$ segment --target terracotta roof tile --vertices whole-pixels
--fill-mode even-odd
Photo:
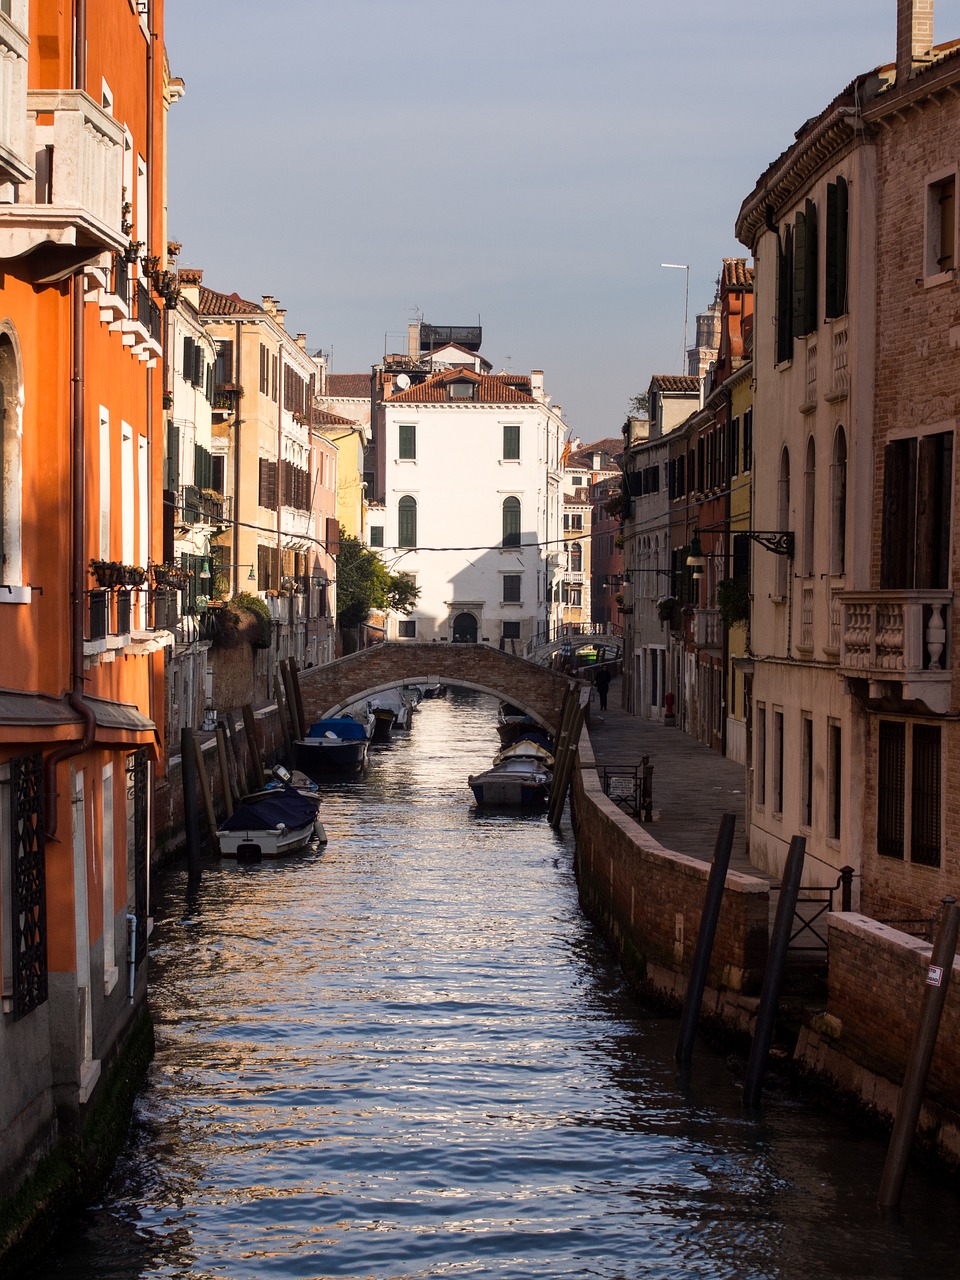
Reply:
[[[216,315],[264,314],[261,306],[243,299],[235,292],[229,295],[218,292],[201,285],[199,292],[199,310],[201,314]]]
[[[463,403],[503,403],[532,404],[537,403],[530,394],[519,389],[514,385],[515,379],[510,375],[479,375],[463,368],[439,371],[427,378],[424,382],[385,398],[384,403],[458,403],[449,399],[447,391],[449,383],[467,380],[477,385],[475,400]]]
[[[324,426],[341,426],[355,428],[359,428],[362,424],[357,421],[323,409],[315,409],[313,417],[315,425]]]
[[[651,379],[651,385],[661,392],[676,393],[698,393],[700,388],[700,379],[694,375],[662,375],[654,375]]]
[[[566,465],[568,469],[592,470],[593,458],[595,454],[603,454],[607,456],[611,467],[616,467],[618,459],[622,456],[624,449],[622,436],[617,438],[605,438],[595,442],[583,444],[576,451],[572,452]]]
[[[325,395],[331,398],[360,398],[369,399],[371,392],[371,373],[349,373],[339,374],[330,373],[327,377]]]
[[[726,288],[741,288],[752,289],[754,281],[754,272],[752,267],[748,266],[746,258],[724,258],[723,263],[723,283]]]

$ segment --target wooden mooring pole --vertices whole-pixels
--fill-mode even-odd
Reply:
[[[796,834],[791,841],[782,879],[780,891],[744,1086],[744,1104],[754,1108],[759,1102],[777,1015],[780,990],[799,893],[805,854],[805,837]]]
[[[719,916],[727,871],[729,866],[736,824],[736,814],[727,813],[722,816],[709,875],[689,980],[681,1016],[680,1028],[675,1053],[675,1060],[684,1067],[690,1063]]]
[[[188,877],[191,881],[199,880],[201,875],[200,860],[199,812],[197,800],[197,765],[193,729],[183,728],[180,735],[181,777],[183,795],[184,823]]]
[[[915,1135],[944,1005],[948,994],[957,946],[960,913],[955,897],[944,897],[943,909],[925,982],[923,1000],[910,1057],[899,1097],[892,1135],[881,1180],[878,1202],[880,1209],[894,1208],[899,1205],[911,1149]]]

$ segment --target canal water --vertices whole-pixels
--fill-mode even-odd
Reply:
[[[894,1280],[955,1276],[960,1255],[960,1201],[935,1180],[911,1169],[901,1214],[882,1221],[874,1206],[886,1146],[773,1079],[758,1115],[745,1114],[740,1102],[741,1061],[699,1045],[688,1078],[672,1062],[677,1024],[636,1004],[578,904],[569,836],[554,833],[543,818],[477,814],[465,780],[495,752],[495,702],[478,694],[451,692],[446,699],[423,702],[411,733],[376,751],[366,776],[326,787],[327,848],[281,862],[210,867],[195,891],[178,871],[166,878],[152,942],[152,995],[158,1050],[107,1198],[85,1214],[37,1280],[165,1277],[195,1280],[488,1278],[579,1277],[662,1280]]]

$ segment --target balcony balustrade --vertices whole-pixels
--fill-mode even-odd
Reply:
[[[27,94],[27,128],[30,146],[36,158],[34,183],[23,186],[17,204],[0,204],[0,259],[18,258],[29,253],[33,278],[40,284],[64,278],[78,267],[95,261],[105,252],[123,250],[128,240],[122,228],[122,176],[124,136],[122,126],[87,94],[77,90],[30,90]]]
[[[902,699],[921,702],[934,714],[946,714],[951,708],[951,609],[954,592],[933,589],[869,592],[844,592],[841,596],[840,646],[839,669],[845,677],[869,680],[872,698],[882,696],[885,684],[900,683]]]
[[[704,649],[721,650],[723,643],[723,625],[719,609],[715,608],[701,608],[695,610],[693,622],[693,638],[696,646]]]
[[[848,331],[846,321],[835,322],[832,328],[832,358],[830,374],[830,385],[825,399],[831,402],[838,402],[849,395],[850,375],[848,360]]]
[[[11,6],[9,14],[0,7],[0,200],[12,203],[14,187],[30,181],[35,176],[27,112],[27,66],[28,44],[25,5]]]

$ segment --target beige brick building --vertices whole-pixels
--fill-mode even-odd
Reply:
[[[777,871],[794,832],[807,836],[807,882],[832,883],[844,864],[860,873],[861,909],[890,921],[931,917],[945,893],[957,892],[960,849],[948,797],[957,793],[958,693],[952,638],[954,623],[955,462],[953,442],[960,405],[956,187],[960,156],[960,40],[932,48],[932,3],[899,0],[896,63],[858,77],[800,132],[794,144],[769,167],[741,208],[736,233],[756,256],[754,528],[793,533],[794,557],[754,556],[750,650],[753,658],[749,754],[752,771],[750,828],[753,857]]]

